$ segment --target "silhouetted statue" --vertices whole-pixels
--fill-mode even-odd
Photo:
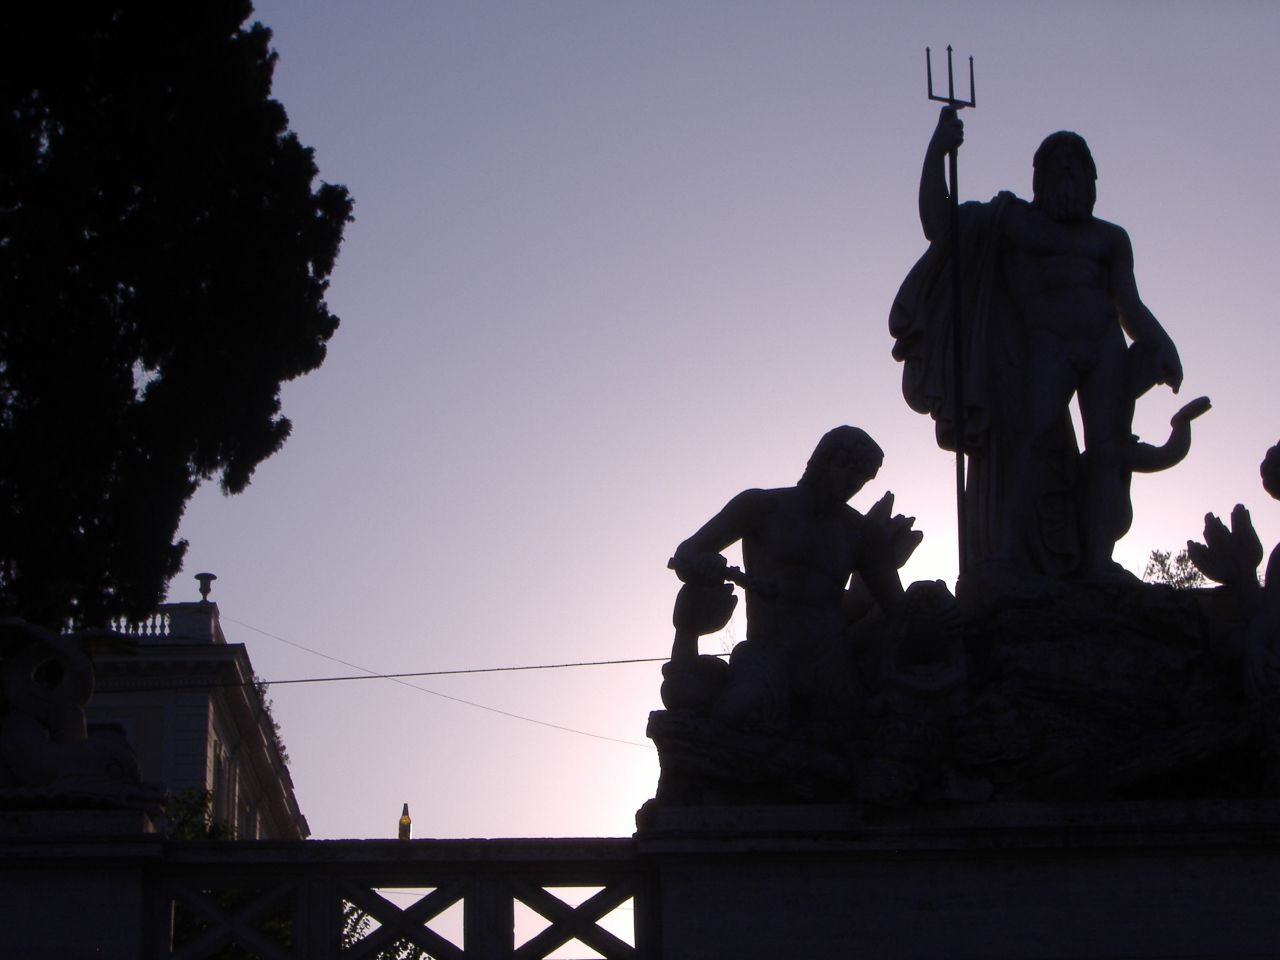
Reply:
[[[54,805],[90,795],[122,802],[138,800],[154,802],[160,798],[156,787],[142,785],[135,755],[119,731],[105,726],[92,727],[86,723],[84,708],[93,690],[93,666],[83,647],[88,635],[56,633],[16,618],[0,617],[0,806],[14,789],[27,798],[41,790]]]
[[[1231,529],[1210,515],[1204,545],[1189,545],[1190,557],[1223,588],[1182,590],[1125,579],[1063,578],[1010,602],[979,603],[962,610],[941,581],[914,583],[904,592],[896,571],[921,538],[908,518],[893,516],[888,494],[863,516],[844,502],[875,475],[883,455],[864,432],[843,426],[824,437],[796,487],[744,491],[677,549],[671,564],[683,582],[673,616],[677,634],[661,691],[664,708],[651,714],[647,731],[658,749],[661,771],[654,806],[857,802],[875,804],[1280,797],[1280,546],[1272,553],[1264,588],[1254,572],[1264,553],[1243,506],[1232,513]],[[1174,414],[1167,443],[1152,446],[1128,434],[1108,450],[1125,506],[1131,473],[1167,468],[1187,454],[1192,421],[1210,408],[1201,397]],[[698,653],[698,636],[723,627],[736,605],[733,584],[745,589],[748,638],[734,647],[729,664]],[[1280,496],[1280,443],[1261,465],[1264,487]],[[741,540],[744,569],[730,568],[719,551]],[[1077,468],[1087,472],[1096,449],[1086,451]],[[1117,513],[1116,530],[1128,525],[1127,513]]]
[[[1230,528],[1211,512],[1205,516],[1204,544],[1188,541],[1188,553],[1193,563],[1207,578],[1222,585],[1225,602],[1221,604],[1228,621],[1234,621],[1238,634],[1230,645],[1243,658],[1245,689],[1260,703],[1280,702],[1280,544],[1273,548],[1265,569],[1265,578],[1260,584],[1256,572],[1264,554],[1262,543],[1243,504],[1237,504],[1231,513]],[[1280,447],[1280,442],[1268,450],[1260,466],[1263,487],[1273,498],[1280,499]],[[1280,753],[1280,717],[1272,730],[1276,747]]]
[[[847,503],[878,471],[884,455],[878,445],[861,429],[843,425],[827,433],[817,446],[800,481],[794,487],[747,490],[737,495],[713,518],[677,548],[671,566],[686,585],[677,604],[672,670],[697,671],[696,635],[724,625],[734,606],[727,579],[740,583],[746,590],[747,640],[734,647],[725,689],[716,692],[714,716],[735,726],[779,731],[812,720],[825,720],[849,710],[851,668],[848,639],[849,622],[866,614],[872,602],[891,618],[902,603],[904,593],[897,571],[923,537],[911,528],[915,518],[892,516],[892,494],[887,494],[865,516]],[[721,551],[741,540],[745,572],[729,567]],[[663,699],[671,706],[677,682],[668,670]]]
[[[993,574],[1108,577],[1119,571],[1110,554],[1132,519],[1127,480],[1145,461],[1134,453],[1131,429],[1134,401],[1158,382],[1179,389],[1183,374],[1175,345],[1137,294],[1130,241],[1123,228],[1093,216],[1096,170],[1087,145],[1077,133],[1059,132],[1047,137],[1034,156],[1033,201],[1026,202],[1005,191],[987,203],[968,202],[960,206],[960,268],[963,272],[965,450],[972,455],[967,478],[967,568]],[[926,152],[919,191],[919,213],[930,248],[904,281],[890,315],[895,358],[904,362],[903,391],[911,408],[934,417],[939,446],[955,449],[949,218],[943,157],[963,140],[963,125],[952,108],[944,108]],[[1087,456],[1080,456],[1068,408],[1073,395],[1078,401]],[[1186,424],[1204,410],[1182,410]]]
[[[1280,695],[1280,543],[1271,552],[1265,569],[1264,592],[1258,613],[1250,625],[1247,648],[1247,683],[1251,691],[1274,702]],[[1260,468],[1264,489],[1274,498],[1280,501],[1280,443],[1268,449]],[[1276,744],[1280,747],[1280,729],[1273,728]]]

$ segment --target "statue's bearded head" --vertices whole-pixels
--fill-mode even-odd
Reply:
[[[1268,450],[1260,467],[1261,476],[1264,488],[1273,498],[1280,499],[1280,442]]]
[[[871,479],[875,477],[883,461],[883,451],[865,431],[851,426],[842,426],[833,429],[822,437],[808,461],[801,483],[817,488],[832,499],[847,502]]]
[[[1061,222],[1079,222],[1091,218],[1096,198],[1096,167],[1086,141],[1077,133],[1061,131],[1048,136],[1036,151],[1033,162],[1033,203],[1052,219]]]

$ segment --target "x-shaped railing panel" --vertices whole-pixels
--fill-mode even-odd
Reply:
[[[286,882],[265,889],[245,902],[229,909],[218,903],[213,897],[227,888],[211,888],[196,884],[175,884],[171,889],[174,900],[211,924],[209,928],[175,949],[171,955],[174,960],[200,960],[211,955],[214,951],[234,943],[249,949],[265,960],[293,960],[293,952],[268,938],[256,926],[283,902],[293,903],[299,890],[295,882]]]
[[[343,960],[361,960],[372,957],[399,940],[405,940],[427,951],[436,960],[466,960],[464,950],[425,925],[465,896],[469,883],[459,879],[430,891],[407,908],[401,908],[365,885],[344,880],[339,890],[346,900],[367,914],[380,925],[377,930],[342,951]]]
[[[635,948],[599,925],[599,921],[635,895],[635,885],[630,879],[610,883],[576,907],[555,896],[550,890],[513,877],[511,883],[514,896],[549,921],[550,925],[515,951],[515,960],[541,960],[557,948],[575,939],[592,948],[609,960],[630,960],[636,956]]]
[[[181,960],[209,960],[234,944],[264,960],[371,960],[398,944],[412,944],[438,960],[540,960],[567,944],[581,945],[611,960],[642,960],[654,956],[653,875],[628,842],[615,840],[494,840],[246,842],[166,844],[164,861],[155,865],[145,912],[148,946],[143,955]],[[628,901],[634,901],[634,946],[602,927],[599,922]],[[518,947],[514,934],[521,903],[548,925]],[[360,910],[375,925],[367,935],[353,940],[349,910]],[[405,908],[378,891],[408,888],[417,897]],[[571,889],[595,891],[576,907],[562,898]],[[175,945],[174,917],[185,921]]]

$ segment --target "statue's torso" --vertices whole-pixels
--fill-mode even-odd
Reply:
[[[843,593],[850,575],[860,562],[861,540],[857,528],[858,515],[850,508],[814,514],[795,495],[783,495],[750,535],[743,538],[743,557],[749,575],[776,589],[776,595],[766,600],[748,595],[748,625],[752,636],[793,646],[827,642],[844,634]]]
[[[1078,224],[1058,224],[1030,205],[1020,204],[1006,217],[1002,239],[1004,267],[1008,286],[1022,321],[1030,332],[1045,332],[1063,340],[1090,342],[1099,340],[1115,328],[1118,316],[1108,286],[1114,246],[1112,225],[1094,218]]]

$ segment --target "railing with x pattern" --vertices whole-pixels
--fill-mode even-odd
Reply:
[[[649,960],[657,956],[653,915],[653,880],[628,839],[554,839],[550,840],[473,840],[245,842],[169,843],[149,882],[148,955],[176,960],[212,960],[224,956],[254,956],[266,960],[380,960],[427,956],[436,960],[540,960],[549,956],[597,956],[612,960]]]

